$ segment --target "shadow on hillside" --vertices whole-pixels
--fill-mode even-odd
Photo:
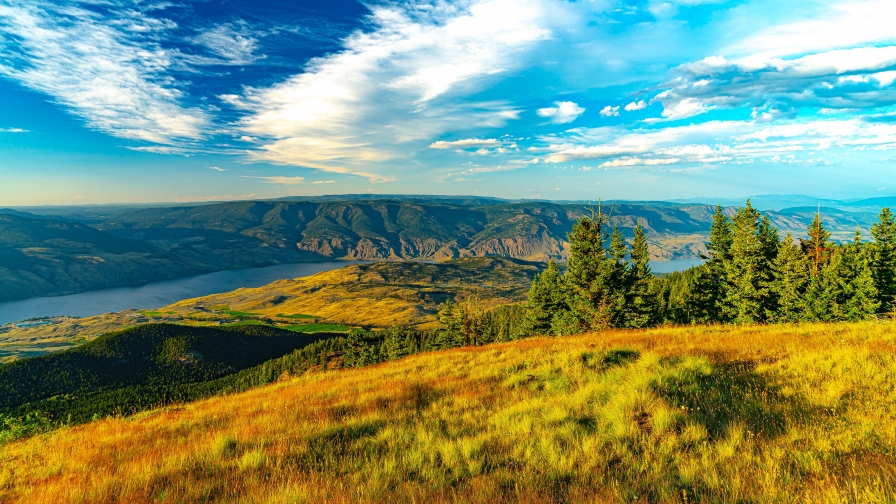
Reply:
[[[724,438],[733,425],[742,425],[748,430],[747,434],[769,438],[777,437],[785,433],[790,423],[800,423],[816,413],[814,408],[798,397],[786,396],[764,376],[755,372],[755,363],[751,361],[737,361],[722,363],[714,363],[709,373],[705,374],[690,370],[669,377],[654,386],[657,393],[675,407],[685,410],[688,416],[705,427],[711,440],[715,441]]]

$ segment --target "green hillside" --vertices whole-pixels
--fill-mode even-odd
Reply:
[[[208,391],[196,392],[188,384],[209,383],[286,354],[332,335],[328,334],[306,334],[265,326],[249,326],[224,328],[192,327],[164,324],[150,324],[108,334],[76,348],[49,355],[25,359],[0,366],[0,414],[20,415],[34,412],[63,421],[79,421],[88,419],[95,414],[103,415],[137,409],[174,400],[192,398],[194,393],[204,397],[219,390],[212,384]]]

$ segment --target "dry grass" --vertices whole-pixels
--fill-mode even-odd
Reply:
[[[306,375],[234,396],[221,397],[124,419],[108,419],[0,447],[0,502],[11,502],[449,502],[894,502],[896,489],[896,335],[890,323],[735,328],[709,327],[623,331],[556,339],[544,338],[427,354],[364,369]]]

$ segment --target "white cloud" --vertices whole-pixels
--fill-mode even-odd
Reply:
[[[763,59],[822,52],[834,49],[891,43],[896,43],[896,33],[893,28],[894,3],[890,0],[842,0],[838,2],[821,3],[825,8],[817,14],[800,16],[800,21],[780,23],[752,34],[724,49],[725,53],[741,57],[750,56]]]
[[[865,149],[881,151],[896,147],[896,124],[867,122],[857,118],[803,121],[799,120],[787,120],[772,124],[755,121],[709,121],[696,124],[659,129],[629,130],[622,126],[574,129],[561,136],[545,136],[540,139],[548,145],[543,149],[551,153],[545,158],[548,163],[560,163],[598,159],[608,159],[601,167],[640,166],[652,166],[677,163],[704,164],[732,163],[745,164],[772,159],[776,156],[789,162],[810,165],[830,164],[831,160],[813,155],[831,149]]]
[[[601,117],[608,117],[619,116],[619,112],[620,108],[619,106],[612,106],[606,105],[600,112]]]
[[[647,107],[646,101],[642,100],[640,101],[634,101],[626,105],[624,108],[625,111],[636,111],[641,110]]]
[[[228,171],[226,169],[215,166],[211,166],[213,167],[209,167],[209,169],[220,172]]]
[[[0,133],[26,133],[30,131],[20,128],[0,128]]]
[[[258,49],[257,40],[250,35],[251,31],[243,24],[221,24],[190,39],[195,43],[203,46],[217,56],[223,59],[223,61],[213,61],[209,63],[225,63],[233,65],[244,65],[252,63],[258,58],[254,53]]]
[[[429,145],[429,149],[438,149],[440,150],[458,148],[481,147],[496,147],[502,145],[502,143],[496,139],[474,139],[465,139],[454,141],[438,141]]]
[[[335,180],[317,180],[319,181],[314,181],[313,184],[330,184],[335,183]]]
[[[480,0],[467,3],[464,8],[441,3],[433,5],[404,4],[374,5],[366,24],[370,29],[353,33],[344,42],[344,51],[310,61],[304,72],[268,88],[248,88],[241,98],[226,97],[228,102],[250,113],[239,123],[243,132],[264,142],[252,155],[257,159],[316,168],[333,172],[359,174],[378,181],[390,178],[377,163],[408,156],[412,142],[425,141],[449,132],[475,127],[499,127],[519,117],[520,110],[503,101],[467,102],[455,99],[484,88],[498,76],[524,64],[517,56],[532,44],[548,37],[550,32],[543,25],[544,12],[539,2],[518,3],[512,0]]]
[[[292,185],[303,184],[305,180],[304,177],[296,176],[292,177],[282,176],[241,176],[241,178],[259,179],[264,181],[267,183],[285,185]]]
[[[613,167],[649,166],[663,165],[679,163],[682,159],[678,158],[652,159],[644,159],[636,157],[630,157],[626,158],[621,158],[606,162],[598,166],[602,168]]]
[[[59,103],[84,119],[90,127],[118,137],[166,144],[179,139],[197,139],[209,121],[202,110],[183,107],[180,103],[183,96],[175,81],[165,76],[165,72],[172,64],[171,55],[154,41],[155,37],[171,28],[172,22],[148,17],[134,9],[118,9],[116,19],[105,19],[90,11],[73,6],[36,1],[0,5],[0,73],[31,89],[51,95]]]
[[[893,2],[889,0],[851,0],[809,6],[799,21],[780,23],[745,37],[738,42],[718,49],[717,55],[679,66],[675,71],[679,77],[666,83],[667,89],[653,100],[663,102],[664,116],[671,119],[689,117],[716,108],[726,109],[750,107],[754,119],[765,122],[795,118],[801,108],[809,107],[829,112],[848,109],[865,110],[896,105],[896,89],[891,88],[896,78],[896,33],[892,28],[892,16],[896,14]]]
[[[552,123],[557,124],[564,124],[572,122],[582,114],[586,109],[571,101],[555,101],[555,107],[542,108],[537,110],[537,115],[541,117],[550,118]]]

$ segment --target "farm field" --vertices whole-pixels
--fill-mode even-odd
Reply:
[[[307,373],[242,393],[142,413],[126,418],[109,418],[0,446],[0,499],[4,502],[383,502],[820,502],[892,502],[896,497],[896,338],[892,322],[854,323],[762,326],[705,326],[605,332],[558,338],[537,338],[423,354],[365,368]]]

